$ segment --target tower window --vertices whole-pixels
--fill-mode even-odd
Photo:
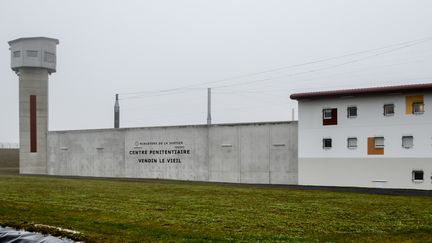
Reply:
[[[324,149],[328,149],[332,148],[332,139],[330,138],[324,138],[323,141],[323,147]]]
[[[20,57],[21,56],[21,52],[19,51],[14,51],[13,53],[13,57],[16,58]]]
[[[394,115],[394,104],[386,104],[383,106],[384,112],[384,116],[390,116]]]
[[[412,180],[415,181],[419,182],[424,180],[424,174],[423,170],[413,170],[412,173]]]
[[[28,57],[37,57],[38,55],[38,51],[31,50],[27,50],[26,52]]]
[[[49,52],[45,52],[44,55],[44,62],[51,63],[55,63],[55,58],[56,60],[55,54]]]

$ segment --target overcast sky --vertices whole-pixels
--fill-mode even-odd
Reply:
[[[10,55],[7,42],[18,37],[45,36],[59,39],[57,73],[50,76],[50,107],[49,130],[108,128],[113,126],[114,93],[120,93],[121,127],[136,127],[162,125],[202,124],[206,122],[206,87],[213,87],[213,123],[291,120],[291,110],[298,105],[289,99],[290,94],[297,92],[411,83],[432,83],[432,39],[432,14],[432,1],[364,0],[317,1],[297,0],[182,0],[126,1],[102,0],[98,1],[78,0],[71,1],[49,0],[0,0],[0,99],[1,111],[0,142],[18,142],[18,78],[10,68]]]

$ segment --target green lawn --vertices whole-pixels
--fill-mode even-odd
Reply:
[[[91,242],[115,242],[176,241],[198,242],[207,241],[224,242],[228,241],[295,242],[348,241],[393,242],[403,241],[432,242],[432,197],[387,196],[356,193],[348,193],[245,186],[187,183],[171,181],[150,182],[146,181],[132,182],[117,180],[87,179],[68,179],[49,177],[11,176],[0,176],[0,225],[34,229],[34,224],[57,226],[82,232],[82,239]],[[40,231],[49,231],[40,227]]]

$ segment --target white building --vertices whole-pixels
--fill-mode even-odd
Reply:
[[[432,83],[397,86],[369,88],[292,94],[290,98],[298,100],[299,106],[299,146],[298,179],[300,185],[371,187],[420,189],[432,190]]]

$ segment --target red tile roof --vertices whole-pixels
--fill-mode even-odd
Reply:
[[[329,91],[309,92],[292,94],[289,98],[297,100],[308,99],[316,99],[337,97],[346,96],[371,95],[370,94],[395,93],[405,92],[426,91],[432,91],[432,83],[427,83],[423,84],[412,84],[408,85],[388,86],[378,87],[364,88],[348,89]]]

